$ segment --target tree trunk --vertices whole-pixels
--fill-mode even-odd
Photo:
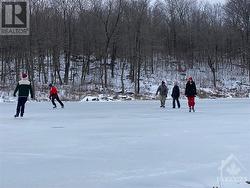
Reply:
[[[124,82],[124,72],[126,63],[124,61],[122,64],[121,80],[121,84],[122,88],[121,87],[122,91],[122,93],[123,95],[125,91]]]
[[[208,57],[208,64],[211,71],[213,75],[213,85],[215,89],[217,87],[216,82],[216,71],[214,63],[212,62],[212,58],[210,57]]]
[[[116,54],[117,49],[116,44],[113,44],[112,50],[111,61],[111,77],[114,78],[114,70],[115,66]]]

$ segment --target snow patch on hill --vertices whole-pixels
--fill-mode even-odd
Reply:
[[[78,74],[71,80],[69,85],[62,85],[55,83],[58,88],[61,99],[65,101],[81,101],[87,100],[89,96],[95,97],[88,100],[91,101],[95,98],[106,101],[121,100],[128,97],[134,99],[155,99],[155,93],[162,80],[166,82],[169,89],[168,98],[171,98],[171,92],[175,81],[178,81],[181,91],[181,98],[185,98],[184,94],[186,81],[189,76],[192,76],[196,83],[199,97],[204,98],[248,98],[250,91],[249,77],[247,71],[242,71],[241,67],[234,65],[230,65],[227,63],[220,63],[218,66],[218,70],[216,73],[216,81],[217,87],[214,89],[213,82],[213,76],[208,66],[204,63],[194,63],[193,67],[188,67],[184,61],[173,61],[166,58],[159,58],[154,60],[153,72],[142,67],[140,79],[140,95],[134,95],[135,87],[135,83],[131,81],[130,76],[129,65],[126,65],[124,72],[124,78],[122,79],[121,62],[117,61],[114,71],[114,78],[111,77],[111,70],[108,70],[108,88],[103,88],[103,84],[101,83],[100,66],[100,62],[91,63],[89,72],[86,76],[84,81],[81,85],[81,67],[77,70]],[[35,82],[35,96],[38,101],[48,101],[49,90],[48,85],[50,83],[42,83],[42,79],[36,73]],[[15,84],[13,82],[12,84],[0,86],[1,88],[0,96],[1,96],[0,102],[8,101],[12,101]],[[64,67],[61,67],[61,75],[63,78],[63,73]],[[122,81],[124,85],[124,93],[122,93]]]

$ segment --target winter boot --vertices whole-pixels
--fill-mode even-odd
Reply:
[[[17,114],[13,116],[16,118],[20,116]]]
[[[58,107],[56,106],[53,107],[54,109]]]
[[[191,106],[189,109],[189,112],[191,112]]]

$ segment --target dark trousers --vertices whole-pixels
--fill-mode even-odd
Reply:
[[[177,107],[176,106],[176,101],[177,103],[178,108],[180,108],[180,105],[179,98],[173,98],[173,108]]]
[[[24,114],[25,108],[25,104],[27,101],[27,97],[18,97],[18,102],[16,112],[16,116],[19,116],[21,110],[21,116],[25,115]]]
[[[63,108],[64,106],[64,105],[59,98],[57,94],[55,95],[50,96],[52,97],[52,103],[54,106],[55,108],[56,106],[55,100],[57,100]]]

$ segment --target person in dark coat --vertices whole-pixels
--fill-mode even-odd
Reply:
[[[195,98],[197,94],[196,87],[196,85],[191,76],[188,80],[187,85],[186,83],[185,95],[188,99],[189,112],[191,112],[193,110],[194,113],[195,111],[194,107],[195,105]]]
[[[31,83],[28,79],[27,74],[23,73],[22,76],[22,78],[18,83],[14,92],[14,96],[15,98],[18,91],[18,101],[16,111],[16,115],[15,113],[14,117],[19,117],[19,113],[23,118],[25,110],[25,105],[27,101],[29,94],[30,93],[32,100],[33,98],[33,92],[32,88]],[[21,111],[21,115],[20,113]]]
[[[51,84],[49,84],[50,89],[50,93],[49,98],[51,100],[54,107],[52,108],[57,108],[55,101],[56,99],[60,104],[63,109],[64,107],[64,105],[60,99],[59,100],[58,92],[57,88]]]
[[[156,94],[157,96],[159,92],[160,94],[160,98],[161,106],[159,107],[164,108],[165,108],[165,102],[167,97],[168,91],[168,89],[164,81],[162,81],[162,83],[158,88]]]
[[[171,95],[173,99],[173,108],[177,107],[176,106],[176,101],[177,103],[178,108],[180,108],[180,104],[179,100],[180,94],[180,90],[177,82],[176,81],[172,91],[172,95]]]

